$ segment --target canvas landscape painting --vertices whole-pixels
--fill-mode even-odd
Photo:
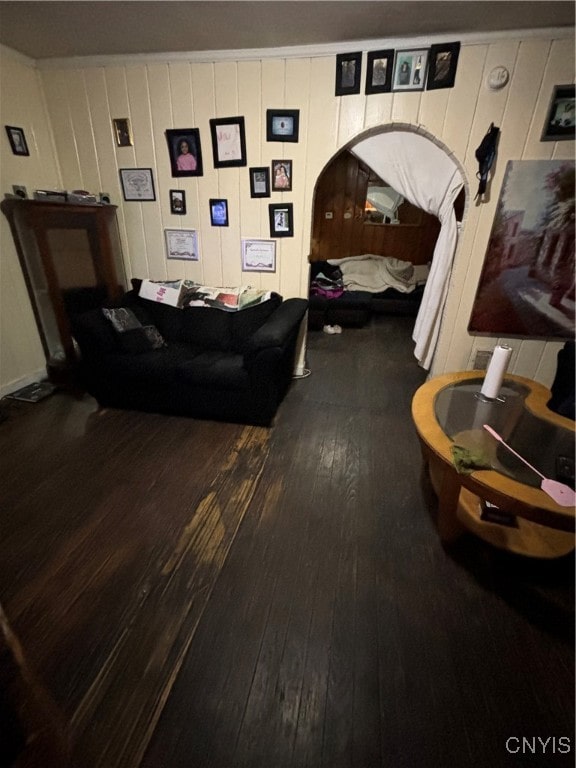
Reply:
[[[552,339],[573,339],[575,331],[575,257],[574,198],[575,162],[566,160],[508,161],[468,330],[472,333],[501,336]]]

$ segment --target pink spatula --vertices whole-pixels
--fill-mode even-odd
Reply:
[[[568,507],[576,505],[576,492],[567,485],[546,477],[506,443],[503,439],[493,428],[486,424],[483,424],[484,429],[527,466],[538,475],[542,478],[541,489],[555,501],[558,505]]]

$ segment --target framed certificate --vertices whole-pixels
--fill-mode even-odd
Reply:
[[[197,230],[169,229],[165,229],[166,250],[168,259],[173,259],[199,261]]]
[[[120,169],[119,171],[124,199],[126,201],[156,201],[152,170],[151,168],[135,168],[133,169]]]
[[[276,268],[276,242],[273,240],[262,240],[242,239],[242,271],[263,272],[275,272]]]

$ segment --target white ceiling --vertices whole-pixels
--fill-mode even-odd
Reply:
[[[406,0],[365,2],[361,0],[273,1],[227,0],[187,1],[94,0],[90,2],[41,0],[34,2],[23,0],[0,0],[0,43],[35,59],[43,59],[82,56],[233,50],[350,43],[354,41],[444,35],[449,41],[467,33],[574,26],[575,2],[500,0],[493,1],[453,0],[446,2]]]

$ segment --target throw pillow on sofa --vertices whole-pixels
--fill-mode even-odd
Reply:
[[[132,310],[126,307],[119,307],[115,308],[103,308],[102,313],[110,322],[116,334],[120,350],[127,353],[136,354],[166,347],[166,342],[156,327],[150,324],[144,325],[136,316]]]
[[[142,325],[130,309],[122,307],[111,309],[105,308],[101,309],[104,315],[111,323],[115,331],[119,333],[122,333],[142,327]]]

